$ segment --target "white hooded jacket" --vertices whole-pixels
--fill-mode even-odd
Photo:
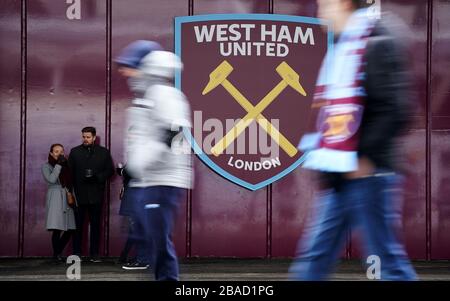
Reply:
[[[189,105],[184,94],[169,83],[153,83],[147,89],[144,97],[133,100],[132,106],[127,109],[127,119],[125,145],[125,159],[127,163],[127,171],[132,178],[128,186],[133,187],[170,186],[184,188],[192,188],[192,167],[190,146],[183,133],[183,128],[191,128],[191,122]],[[173,138],[170,148],[167,142],[167,133],[171,130],[179,133]]]

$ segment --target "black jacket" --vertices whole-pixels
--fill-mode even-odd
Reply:
[[[361,124],[361,134],[357,151],[359,157],[366,156],[380,169],[395,170],[399,168],[396,144],[397,140],[408,123],[412,112],[415,98],[411,91],[410,80],[407,67],[407,56],[406,51],[395,35],[389,32],[387,25],[378,21],[369,39],[365,55],[366,64],[365,69],[366,76],[363,84],[367,94],[365,101],[365,107]],[[331,173],[323,173],[321,178],[326,186],[337,186],[342,179],[341,174]]]
[[[377,24],[369,40],[366,53],[366,79],[364,84],[367,95],[365,109],[361,126],[361,136],[358,149],[359,156],[366,156],[379,168],[396,170],[398,166],[398,159],[395,143],[407,124],[411,116],[414,102],[414,98],[407,68],[407,56],[406,51],[403,47],[381,22]]]
[[[114,169],[112,159],[109,150],[99,145],[95,145],[88,147],[81,145],[72,149],[69,156],[69,165],[72,171],[74,184],[74,189],[78,204],[84,205],[87,204],[100,204],[103,200],[106,181],[113,175]],[[93,178],[85,178],[85,169],[92,169],[93,173]]]

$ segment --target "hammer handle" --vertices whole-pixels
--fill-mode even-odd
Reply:
[[[282,80],[275,87],[248,113],[229,131],[226,134],[210,151],[216,156],[222,153],[250,124],[267,106],[271,104],[282,91],[287,87],[287,83]]]
[[[263,115],[264,114],[259,114],[256,118],[256,120],[261,127],[265,130],[284,151],[291,157],[295,156],[298,151],[296,147],[281,133],[279,132],[277,128],[272,125]],[[231,96],[248,112],[254,109],[254,106],[247,100],[245,96],[241,94],[239,90],[229,81],[225,79],[222,83],[222,85]]]

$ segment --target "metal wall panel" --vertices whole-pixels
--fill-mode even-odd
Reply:
[[[69,5],[64,1],[40,0],[38,1],[28,1],[27,29],[27,72],[28,76],[27,89],[27,139],[26,172],[27,180],[25,200],[25,235],[24,256],[51,255],[50,235],[45,229],[45,202],[46,186],[41,173],[41,167],[47,160],[50,145],[54,143],[63,143],[68,154],[71,148],[81,144],[81,129],[85,126],[96,126],[101,145],[105,144],[105,129],[106,39],[106,1],[81,1],[81,19],[68,20],[66,13]],[[102,239],[100,254],[103,254],[104,247]],[[85,246],[84,253],[88,251]],[[105,202],[104,210],[107,206]]]
[[[112,58],[118,55],[123,47],[136,40],[154,40],[160,43],[165,49],[173,51],[174,44],[173,40],[174,32],[174,17],[188,15],[188,0],[167,1],[161,0],[148,1],[144,0],[134,1],[130,6],[130,1],[124,0],[114,0],[112,4]],[[113,64],[112,69],[111,95],[112,105],[112,142],[111,147],[113,156],[117,162],[123,162],[123,146],[125,111],[133,96],[129,91],[125,79],[117,72],[117,68]],[[121,185],[121,177],[116,177],[111,186],[110,239],[111,255],[119,255],[127,234],[127,222],[125,218],[118,215],[120,204],[118,196]],[[186,202],[182,202],[180,209],[174,239],[178,256],[185,256],[186,252]]]
[[[426,81],[427,59],[427,2],[422,0],[408,1],[385,0],[380,2],[382,11],[388,11],[408,28],[408,32],[395,32],[409,42],[409,54],[410,70],[412,77],[412,92],[415,96],[416,108],[411,117],[412,121],[409,125],[407,131],[399,143],[399,161],[398,165],[402,167],[405,173],[404,195],[402,229],[399,235],[404,242],[409,256],[414,259],[426,259],[426,245],[427,241],[426,232],[426,128]],[[352,258],[361,258],[360,237],[354,237],[351,241],[350,254]]]
[[[275,0],[273,3],[273,13],[278,14],[295,15],[299,16],[316,17],[317,15],[317,0],[306,0],[302,1],[290,0]]]
[[[310,209],[314,200],[315,187],[312,173],[298,167],[296,170],[282,179],[274,183],[272,193],[272,240],[271,244],[273,257],[289,257],[294,256],[298,241],[301,236],[304,226],[308,217],[311,213]],[[298,16],[316,17],[317,5],[315,0],[304,1],[284,0],[275,0],[273,9],[275,14],[300,15]]]
[[[204,165],[202,161],[195,158],[195,177],[196,181],[192,201],[192,256],[223,256],[246,257],[262,257],[266,255],[266,190],[262,189],[255,192],[251,192],[236,185],[221,177]],[[210,13],[268,13],[268,6],[266,1],[250,1],[204,0],[200,1],[196,0],[194,4],[194,15]]]
[[[0,1],[0,123],[0,229],[2,229],[0,233],[0,256],[18,256],[19,225],[19,207],[20,149],[21,145],[20,138],[21,92],[21,4],[19,0]]]
[[[450,66],[450,2],[446,1],[434,1],[432,13],[433,19],[431,36],[431,60],[432,64],[430,69],[431,89],[430,93],[431,99],[431,215],[431,259],[450,259],[450,242],[448,234],[450,230],[450,187],[449,183],[450,177],[450,150],[449,146],[450,132],[450,77],[448,73]]]
[[[206,14],[210,14],[249,13],[269,13],[269,1],[253,0],[194,0],[194,15]]]
[[[69,5],[64,1],[40,0],[31,1],[5,0],[0,3],[0,137],[0,217],[1,235],[0,256],[30,256],[51,255],[50,235],[45,231],[45,185],[39,168],[46,161],[50,144],[57,142],[64,144],[67,152],[81,142],[80,128],[87,125],[96,125],[102,146],[110,144],[114,162],[122,161],[124,111],[131,97],[125,82],[107,60],[130,42],[137,39],[155,39],[169,50],[173,50],[173,17],[191,14],[228,13],[270,13],[315,16],[317,11],[316,1],[275,0],[271,1],[251,0],[185,0],[169,1],[81,0],[81,20],[69,20],[65,14]],[[450,209],[446,185],[450,175],[448,171],[449,106],[450,82],[447,70],[450,65],[449,22],[450,5],[448,1],[418,0],[411,1],[382,0],[382,9],[394,11],[409,27],[411,41],[411,65],[418,106],[400,152],[407,167],[406,174],[403,234],[409,255],[413,258],[428,259],[450,259],[450,248],[446,234],[450,226]],[[236,257],[293,256],[296,244],[312,204],[315,184],[311,174],[299,168],[276,183],[256,192],[250,192],[222,178],[195,157],[195,189],[187,195],[181,209],[175,232],[175,242],[179,256],[231,256]],[[117,195],[121,185],[120,177],[114,177],[111,185],[109,215],[107,210],[109,204],[105,201],[104,231],[102,237],[102,254],[119,255],[126,235],[125,220],[118,215],[119,203]],[[353,240],[348,254],[355,258],[360,256],[357,240]],[[21,76],[21,53],[27,53],[24,72]],[[21,49],[21,22],[25,25],[24,42]],[[21,7],[24,3],[27,12],[26,19],[21,19]]]

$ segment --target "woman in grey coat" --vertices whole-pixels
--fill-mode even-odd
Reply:
[[[52,236],[53,258],[57,261],[63,261],[61,254],[72,235],[76,227],[73,209],[67,204],[67,195],[66,190],[72,191],[72,185],[71,174],[67,164],[67,160],[64,155],[64,147],[60,144],[53,144],[50,149],[48,160],[42,167],[42,173],[44,178],[48,185],[46,200],[46,229],[53,232]]]

